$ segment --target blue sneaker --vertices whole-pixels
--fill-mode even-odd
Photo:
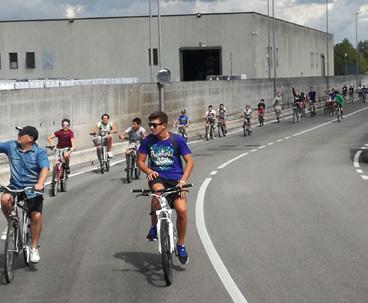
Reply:
[[[180,263],[184,265],[188,263],[189,259],[189,258],[184,245],[179,245],[178,243],[177,247],[178,257]]]
[[[153,227],[152,225],[147,236],[147,241],[157,241],[157,228],[155,224]]]

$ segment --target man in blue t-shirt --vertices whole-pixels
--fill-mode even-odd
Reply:
[[[0,153],[6,154],[9,160],[11,178],[9,187],[16,189],[22,189],[26,187],[33,187],[37,191],[42,191],[49,172],[49,161],[46,153],[44,149],[39,147],[36,143],[38,136],[38,132],[36,128],[32,126],[26,126],[17,128],[19,132],[17,140],[9,141],[0,143]],[[32,247],[29,260],[33,263],[38,263],[40,259],[38,251],[38,242],[40,237],[42,225],[42,219],[43,197],[31,192],[26,192],[26,194],[29,205],[31,221]],[[9,193],[3,193],[1,196],[1,208],[4,215],[8,220],[14,201],[14,197]],[[7,240],[5,230],[1,237],[2,240]]]
[[[183,185],[185,184],[189,177],[193,167],[193,162],[191,152],[183,138],[180,135],[169,133],[168,128],[168,116],[163,112],[156,111],[149,116],[149,125],[151,132],[142,142],[138,150],[138,158],[137,160],[138,166],[147,176],[151,190],[156,190]],[[184,246],[184,242],[187,220],[185,191],[178,197],[174,197],[172,202],[177,214],[178,240],[177,244],[178,256],[180,263],[185,264],[188,262],[188,255]],[[146,239],[152,241],[157,239],[157,231],[156,227],[157,221],[155,210],[159,209],[160,205],[156,197],[151,200],[151,217],[152,225]],[[148,155],[148,166],[144,163]],[[185,169],[181,160],[181,156],[184,160],[185,164]]]

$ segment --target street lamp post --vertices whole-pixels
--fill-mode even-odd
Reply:
[[[273,27],[273,61],[274,69],[273,67],[274,73],[273,81],[274,91],[274,98],[276,95],[276,67],[277,63],[276,52],[276,46],[275,29],[275,15],[274,4],[274,0],[272,0],[272,9]]]
[[[326,81],[327,89],[329,89],[329,42],[328,25],[328,0],[326,0],[326,60],[327,74]]]
[[[345,82],[347,82],[347,53],[344,54],[345,62]]]
[[[358,87],[359,83],[359,56],[358,39],[358,15],[362,12],[358,11],[355,13],[356,33],[356,87]]]

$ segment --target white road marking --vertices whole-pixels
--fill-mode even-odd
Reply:
[[[359,168],[360,167],[359,163],[359,159],[360,155],[362,152],[360,149],[359,152],[358,150],[354,157],[353,163],[355,168]]]
[[[363,174],[363,170],[359,169],[356,169],[356,172],[360,174]]]
[[[254,149],[250,150],[250,152],[255,152],[259,150],[257,149]]]
[[[266,145],[270,146],[274,144],[274,143],[275,142],[271,142]]]
[[[292,137],[288,136],[283,139],[286,140],[287,140],[291,138]]]
[[[228,161],[219,166],[218,169],[222,169],[231,163],[249,154],[248,153],[247,151],[246,153],[244,153],[232,159],[231,159]]]
[[[203,182],[198,192],[196,203],[196,224],[198,233],[203,245],[206,252],[209,258],[221,281],[234,302],[237,303],[247,303],[246,299],[241,292],[232,278],[221,259],[214,246],[209,235],[205,224],[204,211],[204,205],[205,193],[208,186],[212,179],[207,177]]]
[[[283,140],[284,139],[279,139],[275,142],[282,142]]]
[[[368,176],[364,175],[361,175],[361,178],[364,180],[368,180]]]
[[[263,145],[258,148],[258,149],[262,149],[266,147],[266,145]]]
[[[209,174],[211,175],[215,175],[219,172],[217,171],[213,171]]]
[[[359,148],[362,150],[367,150],[368,148],[368,147],[364,146],[364,147]]]

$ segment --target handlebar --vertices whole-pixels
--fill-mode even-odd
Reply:
[[[140,193],[144,195],[146,195],[158,193],[177,192],[179,192],[183,190],[183,188],[188,188],[193,186],[193,184],[185,184],[183,185],[165,189],[161,189],[153,191],[149,189],[132,189],[131,192],[134,193]]]
[[[33,186],[31,187],[26,187],[22,189],[13,189],[7,186],[1,186],[0,184],[0,192],[5,192],[18,193],[22,193],[26,191],[30,191],[37,194],[41,195],[44,193],[35,190]]]

